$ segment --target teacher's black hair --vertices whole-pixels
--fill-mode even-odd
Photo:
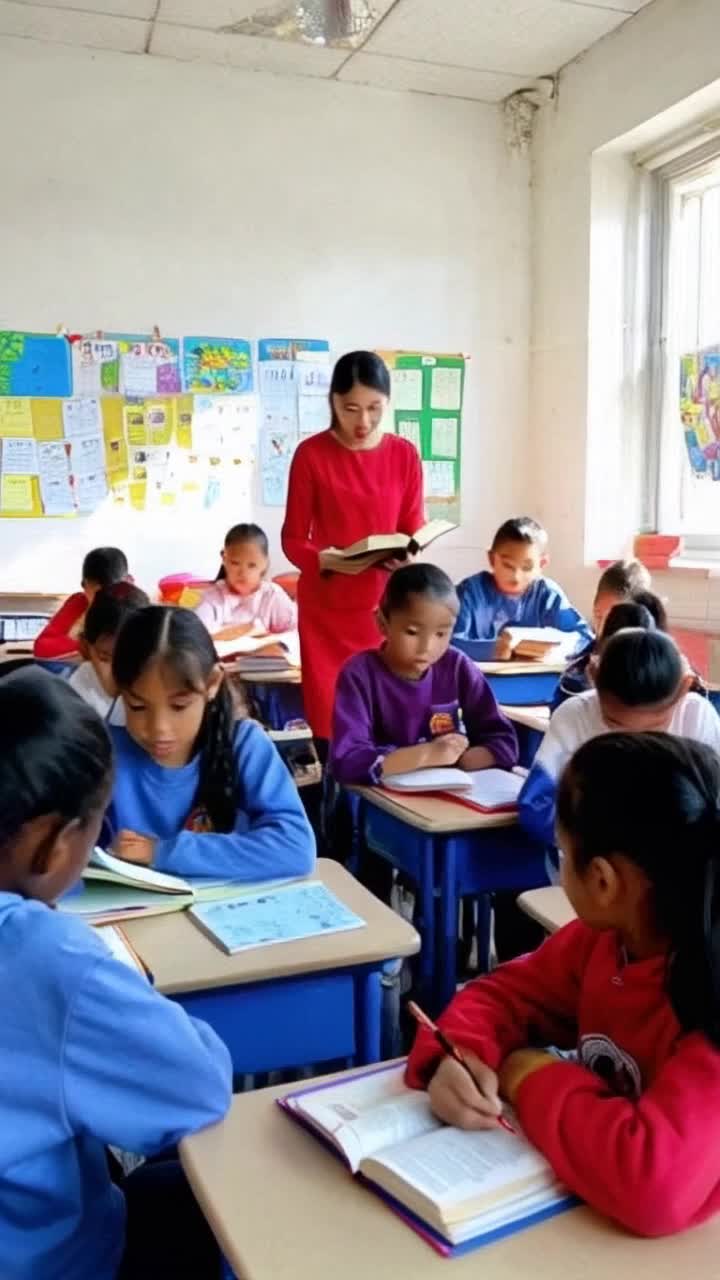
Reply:
[[[41,816],[56,815],[64,822],[77,822],[83,827],[107,802],[112,775],[112,748],[106,728],[97,713],[79,697],[68,683],[33,666],[17,671],[0,680],[0,854],[11,845],[23,826]]]
[[[204,694],[219,661],[212,639],[202,621],[189,609],[154,605],[138,611],[127,620],[118,636],[113,654],[112,671],[115,682],[121,692],[129,690],[149,664],[156,663],[168,666],[187,689]],[[228,681],[224,678],[215,697],[207,701],[203,720],[192,752],[200,754],[200,776],[192,808],[205,811],[215,832],[228,832],[233,829],[237,811],[236,776],[233,749],[235,707]]]
[[[384,362],[376,353],[364,350],[360,350],[347,353],[338,359],[334,367],[330,385],[329,400],[332,419],[331,426],[335,426],[335,416],[333,402],[333,395],[347,395],[357,383],[389,398],[391,393],[391,382],[389,370]]]
[[[570,837],[573,868],[580,876],[594,858],[626,857],[641,869],[651,885],[653,919],[669,941],[666,988],[673,1009],[684,1031],[702,1031],[715,1045],[720,1046],[720,900],[718,871],[720,859],[720,759],[707,745],[661,733],[611,733],[592,739],[576,752],[560,778],[556,809],[560,834]]]
[[[675,643],[669,636],[655,629],[651,631],[634,628],[621,630],[604,643],[595,679],[595,685],[599,695],[610,694],[627,707],[646,707],[668,703],[678,691],[684,672],[683,661]]]
[[[456,616],[459,610],[459,602],[453,582],[443,570],[433,564],[425,563],[413,563],[398,569],[390,575],[379,607],[385,619],[408,606],[410,597],[417,596],[441,602]]]

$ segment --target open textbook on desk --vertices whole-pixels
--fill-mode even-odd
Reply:
[[[559,1184],[549,1164],[519,1131],[511,1134],[499,1126],[482,1132],[466,1132],[446,1126],[433,1115],[426,1093],[408,1089],[403,1082],[405,1062],[354,1073],[340,1081],[302,1089],[283,1097],[278,1103],[288,1115],[337,1152],[350,1169],[438,1251],[448,1256],[464,1252],[574,1206],[578,1202]]]

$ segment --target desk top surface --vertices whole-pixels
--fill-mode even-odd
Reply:
[[[558,885],[526,891],[518,897],[518,904],[526,914],[536,920],[549,932],[554,932],[575,920],[577,917],[562,887]]]
[[[475,663],[484,674],[496,676],[518,676],[560,674],[566,670],[567,662],[546,663],[537,661],[526,661],[514,660],[494,661],[482,661]]]
[[[184,911],[123,922],[123,928],[135,949],[153,974],[158,991],[169,994],[283,978],[297,974],[346,967],[414,954],[419,950],[420,940],[414,928],[360,885],[340,864],[328,859],[319,859],[315,871],[308,879],[322,881],[341,901],[366,922],[366,927],[227,955],[207,937]]]
[[[318,1142],[281,1113],[274,1100],[294,1088],[286,1086],[236,1096],[224,1122],[182,1141],[181,1158],[198,1200],[239,1280],[367,1280],[368,1275],[387,1280],[441,1280],[451,1275],[451,1280],[559,1280],[677,1280],[681,1275],[697,1280],[716,1280],[720,1274],[720,1219],[675,1237],[653,1240],[634,1238],[584,1207],[450,1262],[440,1257],[373,1194],[354,1183],[342,1164]]]
[[[540,733],[545,733],[550,722],[550,708],[544,705],[530,706],[508,706],[500,704],[500,709],[511,721],[525,726]]]
[[[438,795],[411,793],[392,793],[381,787],[354,787],[349,789],[358,794],[375,806],[412,826],[429,834],[444,834],[484,830],[517,825],[517,816],[516,812],[483,813],[457,801],[445,799]]]

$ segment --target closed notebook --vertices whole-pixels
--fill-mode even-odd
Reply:
[[[403,1082],[405,1062],[350,1075],[340,1082],[300,1089],[279,1101],[282,1110],[335,1150],[353,1173],[374,1190],[438,1251],[448,1255],[467,1251],[572,1206],[576,1202],[558,1182],[548,1162],[528,1143],[513,1115],[514,1134],[499,1127],[481,1132],[466,1132],[446,1126],[433,1115],[426,1093],[407,1089]]]
[[[524,778],[512,772],[494,768],[468,772],[450,768],[420,770],[389,777],[382,787],[390,792],[395,790],[399,793],[431,793],[485,813],[514,812],[517,808],[518,798],[524,782]]]
[[[319,881],[305,881],[300,883],[268,888],[260,893],[247,893],[222,901],[193,905],[188,914],[207,936],[229,954],[253,948],[300,940],[365,927],[366,922],[352,912]]]
[[[415,554],[424,549],[441,536],[455,529],[456,525],[445,520],[437,519],[427,523],[413,535],[397,533],[371,535],[342,549],[333,547],[320,551],[319,560],[321,570],[354,575],[388,558],[404,559],[409,554]]]

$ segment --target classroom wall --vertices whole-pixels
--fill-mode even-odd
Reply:
[[[557,100],[538,114],[533,150],[531,384],[533,508],[550,527],[554,571],[581,604],[588,606],[598,573],[594,560],[623,553],[641,521],[638,431],[644,410],[643,383],[648,369],[640,335],[646,331],[640,261],[642,250],[642,192],[632,160],[633,152],[720,108],[720,84],[717,80],[718,0],[657,0],[570,65],[561,73]],[[672,616],[696,625],[720,625],[720,581],[675,572],[660,576],[657,587],[669,598]]]
[[[0,38],[0,114],[4,120],[0,213],[0,328],[106,327],[135,332],[157,323],[163,332],[328,337],[337,353],[362,345],[470,352],[464,425],[462,529],[438,548],[437,557],[457,577],[474,569],[495,524],[524,503],[527,468],[529,265],[529,167],[527,159],[508,153],[498,108],[419,94],[398,94],[332,82],[294,79]],[[0,590],[73,588],[83,552],[93,544],[118,542],[127,549],[136,578],[149,587],[166,571],[211,572],[225,527],[248,514],[230,504],[192,519],[101,510],[91,517],[69,521],[0,520]],[[278,538],[283,512],[255,507],[275,544],[274,569],[283,568]]]

